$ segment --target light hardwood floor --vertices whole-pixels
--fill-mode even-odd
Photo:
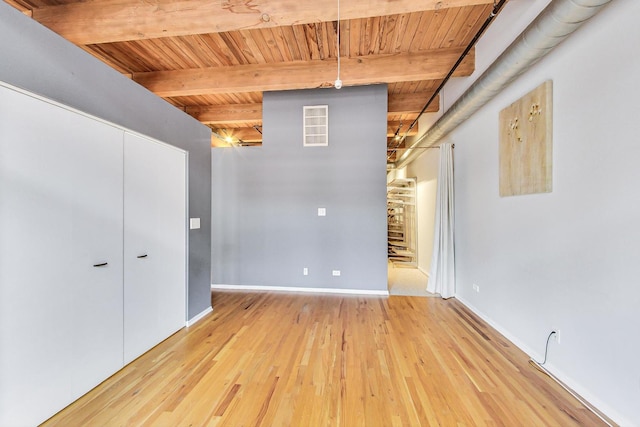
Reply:
[[[530,365],[526,356],[457,301],[415,297],[364,297],[274,293],[215,292],[213,296],[214,311],[192,327],[180,331],[129,365],[47,422],[46,426],[441,426],[595,426],[604,424],[562,389]]]

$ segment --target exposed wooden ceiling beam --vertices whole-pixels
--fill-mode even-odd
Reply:
[[[195,95],[316,88],[332,86],[336,75],[336,61],[313,60],[271,64],[245,65],[196,69],[135,73],[132,79],[162,97],[189,96]],[[346,86],[411,81],[443,79],[462,52],[463,48],[448,48],[407,54],[387,55],[373,55],[342,59],[341,78]],[[458,68],[454,76],[469,76],[475,69],[475,50],[472,50]]]
[[[187,113],[203,123],[212,125],[242,123],[262,120],[262,103],[254,103],[252,104],[233,104],[202,106],[187,106],[185,110]],[[411,94],[390,94],[388,101],[388,115],[414,114],[420,112],[432,94],[431,92],[420,92]],[[425,112],[437,112],[439,109],[439,96],[438,96]]]
[[[412,114],[421,112],[427,102],[432,95],[432,92],[418,92],[411,94],[407,94],[389,95],[388,102],[388,114],[391,115]],[[439,94],[424,112],[435,112],[439,111],[439,106],[440,97]]]
[[[155,0],[148,1],[128,0],[93,0],[34,9],[33,18],[69,40],[77,44],[92,44],[220,32],[332,21],[337,20],[337,4],[335,0]],[[341,19],[345,20],[483,4],[492,4],[494,0],[378,0],[361,1],[355,0],[341,0]]]
[[[204,106],[188,106],[185,111],[199,121],[206,124],[226,124],[239,123],[251,121],[262,121],[262,103],[255,103],[253,104],[232,104]]]
[[[254,143],[262,141],[262,134],[254,128],[248,128],[225,129],[214,129],[214,133],[212,135],[212,146],[218,147],[231,146],[230,142],[222,140],[228,136],[230,138],[232,143],[238,143],[240,141],[247,143]],[[394,121],[387,124],[387,137],[392,138],[396,132],[400,127],[399,135],[403,136],[412,122],[404,122]],[[408,133],[408,136],[413,136],[418,134],[418,124]],[[223,139],[219,139],[218,135],[223,138]]]

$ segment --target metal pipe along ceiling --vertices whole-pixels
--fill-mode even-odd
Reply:
[[[535,19],[473,84],[443,115],[426,133],[415,141],[392,167],[397,169],[405,166],[421,154],[421,150],[414,150],[414,147],[434,146],[442,138],[471,116],[500,92],[521,74],[542,58],[584,23],[599,12],[610,0],[553,0]]]

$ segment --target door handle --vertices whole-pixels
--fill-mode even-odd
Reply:
[[[138,259],[145,258],[149,255],[145,254],[143,255],[141,255],[137,256]]]
[[[105,263],[94,264],[93,267],[103,267],[108,265],[108,262],[103,262]]]

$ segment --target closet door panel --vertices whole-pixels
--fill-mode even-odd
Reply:
[[[124,282],[125,308],[124,333],[125,363],[128,363],[184,326],[186,318],[186,228],[187,224],[186,191],[186,152],[136,135],[125,133],[125,224],[125,248],[124,252],[125,266]]]
[[[49,120],[33,120],[32,117],[48,117],[65,126],[67,119],[64,114],[51,106],[0,86],[0,379],[0,425],[35,425],[71,402],[70,372],[73,367],[68,357],[71,350],[71,337],[64,331],[64,326],[69,324],[73,306],[65,285],[72,256],[70,240],[72,225],[71,219],[73,194],[68,186],[71,182],[70,168],[71,163],[65,153],[69,151],[71,143],[61,135],[56,134]]]
[[[74,204],[72,237],[74,272],[73,293],[77,302],[74,307],[73,346],[76,364],[72,372],[72,391],[76,399],[104,380],[123,366],[123,158],[123,131],[94,121],[88,130],[91,136],[80,141],[74,152],[75,162],[73,182]]]
[[[96,365],[102,366],[105,356],[93,358],[99,352],[87,353],[98,339],[102,341],[100,351],[113,355],[107,363],[109,374],[122,365],[122,315],[121,279],[122,265],[114,256],[122,245],[121,236],[122,225],[114,215],[123,204],[111,196],[121,188],[122,133],[102,123],[31,96],[0,86],[0,421],[0,425],[34,425],[43,421],[74,400],[79,395],[75,380],[79,369],[83,378],[88,378]],[[79,241],[93,233],[91,240],[108,242],[99,255],[115,259],[109,270],[98,271],[86,265],[94,256],[91,245],[75,248]],[[108,202],[93,206],[92,195],[96,182],[101,182],[110,194]],[[98,236],[90,223],[96,217],[109,218],[99,225],[102,237]],[[88,146],[99,150],[99,154],[87,156]],[[112,277],[108,281],[99,278],[106,273]],[[119,332],[120,341],[113,339]],[[110,319],[113,311],[117,320]]]

